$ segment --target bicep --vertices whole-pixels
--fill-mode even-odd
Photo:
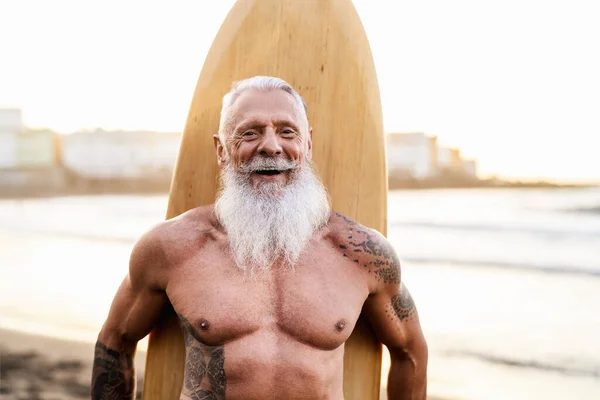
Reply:
[[[422,331],[416,306],[410,293],[404,284],[391,284],[384,287],[379,291],[371,295],[365,304],[364,311],[380,341],[387,346],[390,352],[400,354],[411,353],[416,356],[426,350],[426,346]]]
[[[108,315],[101,332],[101,337],[103,343],[108,346],[114,342],[130,342],[134,343],[142,339],[149,333],[160,316],[167,302],[166,294],[146,288],[137,289],[132,286],[130,275],[127,275],[121,284],[112,302]]]

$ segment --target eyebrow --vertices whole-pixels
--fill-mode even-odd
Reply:
[[[253,121],[249,121],[242,124],[235,129],[235,133],[249,129],[260,129],[267,125],[263,122],[254,120]],[[283,126],[288,126],[299,132],[300,131],[298,126],[290,120],[286,119],[273,120],[274,125],[278,127]]]

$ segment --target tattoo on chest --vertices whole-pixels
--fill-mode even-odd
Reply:
[[[391,305],[394,312],[397,317],[402,321],[410,318],[414,314],[415,310],[415,305],[411,295],[408,290],[403,283],[401,286],[400,294],[395,295],[391,300]]]
[[[193,400],[220,400],[225,398],[226,386],[226,377],[224,367],[224,346],[209,346],[200,342],[194,337],[196,330],[185,317],[179,315],[180,320],[184,329],[184,333],[186,352],[185,375],[183,389],[182,393]]]
[[[341,214],[337,213],[337,215],[349,224],[349,233],[346,239],[346,244],[338,246],[344,251],[343,255],[356,263],[360,263],[360,259],[365,260],[369,260],[362,263],[365,268],[371,267],[376,276],[385,283],[396,284],[400,283],[400,263],[395,251],[391,245],[376,234],[372,234],[362,229],[354,222]],[[360,257],[361,253],[368,254],[370,257]]]

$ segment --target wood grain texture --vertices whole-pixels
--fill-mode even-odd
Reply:
[[[193,97],[172,182],[167,218],[172,218],[192,208],[214,202],[218,183],[218,171],[212,136],[218,129],[222,96],[230,89],[231,82],[257,75],[277,76],[289,82],[308,103],[308,118],[313,130],[313,158],[318,172],[331,195],[333,208],[366,225],[386,234],[387,218],[387,176],[380,93],[370,48],[365,32],[351,0],[238,0],[223,23],[205,60]],[[174,400],[179,398],[183,377],[184,352],[181,334],[176,323],[172,321],[151,333],[145,375],[144,400]],[[346,400],[379,400],[381,374],[381,347],[367,324],[361,319],[345,346],[344,373],[344,392]]]

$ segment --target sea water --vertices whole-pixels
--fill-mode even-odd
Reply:
[[[495,189],[404,191],[391,192],[388,201],[388,236],[399,255],[402,266],[402,279],[410,290],[418,308],[422,327],[429,345],[429,391],[430,395],[454,399],[600,399],[600,189],[587,189]],[[164,219],[168,196],[116,196],[112,195],[0,200],[0,327],[66,338],[94,341],[105,318],[114,294],[127,271],[131,246],[145,230]],[[386,355],[383,366],[390,365]]]

